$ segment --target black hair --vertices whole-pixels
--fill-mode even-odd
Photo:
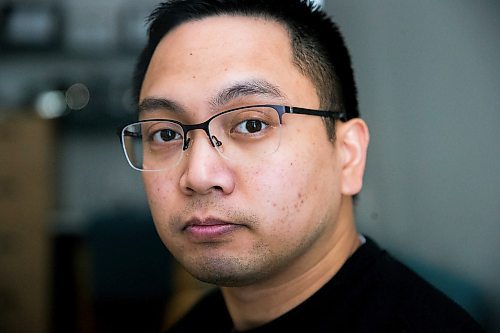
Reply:
[[[293,55],[294,63],[302,73],[309,77],[315,86],[320,100],[320,107],[324,109],[343,111],[348,119],[359,117],[356,86],[349,52],[342,36],[336,24],[322,11],[315,5],[309,1],[295,0],[171,0],[159,4],[149,17],[148,41],[136,65],[133,86],[135,97],[138,102],[141,89],[146,72],[154,52],[163,37],[176,27],[189,21],[200,20],[207,17],[224,15],[260,17],[278,22],[284,26],[289,32]],[[333,123],[326,126],[333,137]]]

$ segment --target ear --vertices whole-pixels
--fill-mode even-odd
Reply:
[[[360,192],[362,187],[367,155],[367,150],[369,142],[369,131],[365,122],[359,118],[355,118],[343,123],[339,123],[337,126],[336,140],[340,155],[341,167],[341,190],[343,195],[354,195]]]

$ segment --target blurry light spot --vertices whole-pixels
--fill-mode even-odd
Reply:
[[[87,106],[90,99],[90,93],[86,85],[81,83],[76,83],[69,87],[66,92],[66,103],[71,110],[80,110]]]
[[[40,6],[33,4],[32,6],[28,5],[20,5],[13,8],[11,15],[5,24],[6,34],[11,42],[21,45],[38,45],[42,46],[51,42],[56,36],[58,27],[57,26],[57,19],[54,13],[50,7],[42,5]]]
[[[66,105],[65,98],[64,94],[60,91],[47,91],[40,94],[37,98],[35,102],[35,108],[40,117],[48,119],[56,118],[62,116],[66,109]]]

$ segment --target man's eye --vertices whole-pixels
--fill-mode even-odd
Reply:
[[[160,143],[169,142],[173,140],[177,140],[181,139],[181,135],[173,130],[169,129],[162,129],[164,130],[155,131],[157,132],[153,133],[152,138],[153,142],[158,143]]]
[[[267,128],[267,124],[260,120],[246,120],[242,122],[241,122],[235,127],[234,131],[239,133],[246,134],[253,134],[261,131]]]

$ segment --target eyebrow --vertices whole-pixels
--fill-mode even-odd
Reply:
[[[216,96],[209,100],[211,107],[215,109],[225,105],[231,101],[238,98],[248,96],[265,96],[275,98],[283,99],[284,95],[277,86],[270,83],[264,80],[250,80],[235,83],[219,92]],[[143,99],[138,106],[138,113],[161,110],[168,110],[177,113],[181,113],[185,112],[184,107],[172,100],[165,98],[149,97]]]
[[[283,99],[284,95],[277,86],[270,83],[264,80],[250,80],[248,81],[237,82],[219,92],[215,97],[210,100],[210,105],[214,108],[220,107],[226,104],[235,99],[242,97],[255,95],[260,96],[264,96]]]
[[[184,108],[177,103],[171,100],[164,98],[149,97],[151,98],[144,98],[138,106],[138,112],[140,113],[149,111],[162,110],[170,110],[176,113],[180,113],[184,111]]]

